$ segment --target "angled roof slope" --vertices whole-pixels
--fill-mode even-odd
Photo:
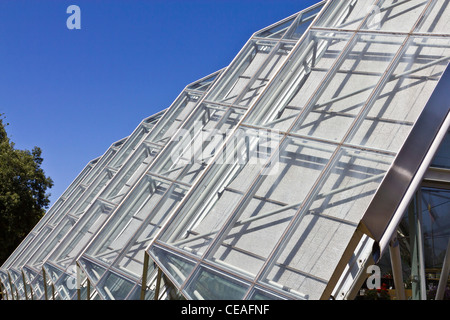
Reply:
[[[166,299],[180,297],[191,299],[324,299],[348,296],[357,282],[354,276],[382,253],[403,210],[448,127],[448,64],[450,57],[449,2],[430,0],[392,1],[321,1],[320,3],[255,33],[227,68],[187,86],[171,106],[163,112],[147,119],[127,138],[113,145],[102,157],[91,162],[0,269],[3,288],[13,298],[58,299],[94,298],[99,299]]]

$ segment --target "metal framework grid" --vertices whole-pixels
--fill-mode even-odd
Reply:
[[[351,298],[359,287],[366,266],[378,258],[390,244],[399,220],[409,204],[449,126],[447,82],[449,76],[446,70],[450,57],[450,1],[422,0],[396,1],[324,1],[255,33],[227,68],[187,86],[168,109],[143,121],[129,137],[113,144],[103,156],[90,162],[82,172],[0,269],[2,289],[12,299],[305,299]]]

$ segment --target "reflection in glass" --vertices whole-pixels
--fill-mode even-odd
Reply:
[[[173,254],[168,252],[167,250],[163,250],[158,247],[152,247],[152,253],[157,257],[157,261],[161,264],[174,283],[181,287],[193,269],[195,264],[191,261],[178,255]]]
[[[241,300],[244,296],[248,288],[248,284],[226,276],[217,272],[214,272],[206,268],[202,267],[187,286],[186,291],[191,298],[197,300]]]

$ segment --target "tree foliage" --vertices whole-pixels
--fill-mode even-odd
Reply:
[[[0,116],[0,245],[0,266],[4,262],[45,213],[45,209],[49,206],[50,200],[46,190],[54,185],[51,178],[45,176],[45,172],[41,167],[43,160],[40,148],[34,147],[32,151],[15,149],[14,143],[9,140],[3,121],[1,113]]]

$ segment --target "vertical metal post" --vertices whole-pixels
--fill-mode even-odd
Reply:
[[[420,188],[417,192],[417,225],[416,223],[417,228],[418,248],[419,259],[420,281],[420,286],[421,300],[427,300],[426,293],[426,282],[425,271],[424,246],[422,226],[422,194]]]
[[[12,298],[12,300],[15,300],[14,295],[14,287],[12,283],[12,281],[9,271],[8,273],[8,278],[10,285],[11,292]],[[18,300],[18,295],[16,295],[16,296]]]
[[[27,288],[24,272],[22,271],[21,270],[23,283],[24,285],[24,289],[25,299],[28,300]]]
[[[87,288],[87,300],[90,300],[91,291],[91,287],[89,278],[87,278],[87,284],[86,282]]]
[[[140,300],[145,300],[145,296],[147,284],[148,271],[149,257],[148,253],[144,250],[144,254],[143,273],[142,278],[141,291]]]
[[[442,300],[444,295],[445,289],[447,285],[448,278],[450,269],[450,240],[449,240],[446,253],[441,272],[441,274],[437,290],[436,296],[435,300]]]
[[[42,268],[43,277],[44,289],[45,299],[48,300],[48,292],[47,288],[46,273],[44,268]]]
[[[160,287],[162,275],[162,272],[160,268],[156,268],[158,269],[157,277],[157,281],[155,291],[154,300],[158,300],[160,291]]]
[[[396,291],[397,300],[406,300],[405,288],[404,287],[402,271],[402,266],[399,243],[397,236],[394,236],[389,245],[390,256],[392,269],[393,273],[394,283]]]
[[[418,191],[410,205],[408,212],[409,217],[411,260],[412,293],[412,300],[426,300],[426,291],[425,276],[423,252],[422,230],[421,225],[421,202],[420,191]]]

